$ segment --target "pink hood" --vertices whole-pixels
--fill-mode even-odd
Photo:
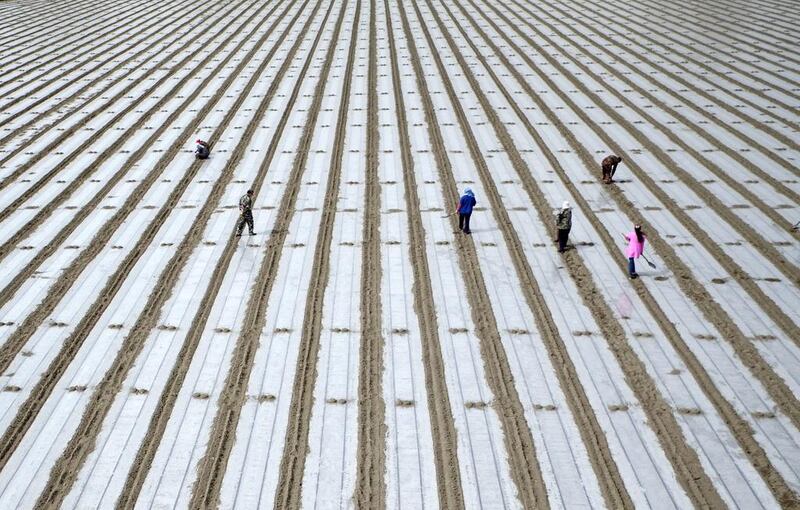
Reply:
[[[643,252],[644,246],[646,240],[646,236],[643,236],[643,241],[640,243],[637,238],[635,231],[632,231],[625,235],[629,242],[628,246],[626,250],[626,256],[629,258],[637,258],[641,256]]]

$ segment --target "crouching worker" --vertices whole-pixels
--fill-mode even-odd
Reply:
[[[238,237],[242,235],[243,227],[247,224],[250,235],[255,235],[254,228],[254,222],[252,212],[252,202],[253,190],[249,189],[240,199],[239,204],[240,215],[236,230],[236,236]]]
[[[476,204],[476,200],[471,189],[467,188],[460,199],[458,207],[456,211],[459,217],[459,229],[466,234],[471,234],[470,225],[470,219],[473,209]]]
[[[622,161],[621,157],[614,155],[610,155],[605,158],[601,161],[602,171],[602,179],[604,183],[608,184],[613,182],[613,177],[616,171],[618,164]]]
[[[624,234],[624,238],[628,241],[628,246],[626,251],[626,255],[628,258],[628,268],[629,276],[632,280],[638,278],[635,266],[635,259],[640,257],[643,253],[646,237],[644,234],[640,225],[635,225],[634,230],[628,234]]]
[[[569,235],[571,228],[571,218],[572,214],[570,206],[568,202],[564,201],[561,209],[556,215],[556,223],[557,233],[558,249],[559,253],[563,253],[566,249]]]
[[[202,140],[198,139],[195,144],[197,144],[195,154],[197,159],[203,160],[208,158],[210,154],[210,147],[208,143]]]

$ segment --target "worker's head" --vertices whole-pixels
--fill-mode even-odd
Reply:
[[[464,190],[464,194],[472,196],[473,194],[473,190],[472,192],[471,188],[467,188]]]
[[[568,201],[564,201],[562,204],[562,210],[566,210],[570,209],[570,205]]]
[[[253,191],[252,189],[248,189],[247,191],[247,195],[253,196],[251,195],[253,195]]]

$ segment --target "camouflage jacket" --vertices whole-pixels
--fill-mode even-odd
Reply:
[[[562,230],[566,230],[571,228],[571,216],[572,212],[571,209],[566,209],[558,212],[556,222],[557,229]]]
[[[245,194],[240,199],[239,203],[239,207],[240,211],[245,212],[250,211],[252,208],[252,199],[249,195]]]

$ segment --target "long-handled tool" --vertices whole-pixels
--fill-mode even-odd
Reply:
[[[642,256],[645,260],[646,262],[651,268],[656,269],[656,265],[647,259],[647,258],[643,253]]]

